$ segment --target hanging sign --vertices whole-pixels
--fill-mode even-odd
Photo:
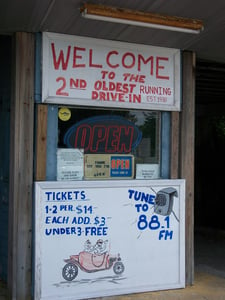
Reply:
[[[69,148],[83,148],[85,153],[90,153],[94,154],[98,153],[105,153],[109,154],[114,153],[129,153],[133,151],[138,146],[141,141],[142,137],[142,132],[131,122],[120,116],[110,115],[106,115],[102,116],[92,117],[83,120],[75,124],[69,128],[64,137],[64,141],[65,145]]]
[[[158,290],[180,288],[185,287],[185,214],[185,180],[118,180],[108,182],[102,181],[35,182],[35,273],[34,288],[35,300],[73,300]]]
[[[42,101],[49,103],[102,107],[159,110],[180,110],[180,51],[176,49],[149,46],[83,37],[73,36],[51,33],[43,33],[42,94]]]

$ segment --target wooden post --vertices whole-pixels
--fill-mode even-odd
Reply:
[[[34,37],[32,33],[15,33],[13,49],[13,64],[14,68],[13,73],[12,101],[10,137],[10,178],[9,201],[9,239],[8,280],[10,295],[10,299],[25,300],[31,299],[31,285],[32,265],[31,261],[32,227],[32,210],[33,168],[33,146],[34,102]]]
[[[37,136],[36,141],[36,157],[35,180],[38,181],[45,180],[46,178],[46,157],[47,137],[47,121],[48,109],[47,105],[43,105],[39,104],[37,107],[37,128],[36,132]]]
[[[179,177],[179,155],[180,135],[180,113],[178,112],[171,112],[171,151],[170,170],[170,178],[173,179],[178,179]]]
[[[182,58],[183,66],[183,81],[182,85],[183,89],[182,110],[180,114],[180,178],[186,178],[186,206],[185,210],[186,218],[186,248],[185,246],[186,254],[186,284],[188,285],[193,284],[194,278],[194,151],[195,129],[195,67],[196,59],[195,54],[191,52],[185,51]]]

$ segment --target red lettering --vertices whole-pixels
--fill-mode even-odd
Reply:
[[[103,125],[94,125],[93,128],[87,124],[82,124],[76,128],[75,137],[74,148],[82,148],[85,152],[96,153],[131,153],[134,132],[134,128],[130,126],[119,126],[113,125],[109,126]]]
[[[151,65],[150,63],[150,75],[153,75],[153,56],[150,57],[145,60],[143,56],[139,54],[138,57],[138,71],[141,71],[141,62],[142,60],[144,64],[147,64],[150,60]]]
[[[123,67],[127,68],[131,68],[134,67],[135,63],[135,55],[129,52],[125,53],[122,57],[122,63]],[[131,63],[129,64],[125,64],[125,61],[127,57],[131,56],[129,57],[131,57]]]
[[[130,161],[129,160],[125,160],[125,168],[128,169],[130,168]]]
[[[108,129],[108,136],[111,138],[108,138],[106,142],[105,149],[108,153],[110,152],[112,153],[117,152],[118,148],[119,140],[120,136],[119,135],[119,130],[118,126],[109,126]],[[108,148],[108,152],[107,150]]]
[[[82,59],[83,58],[82,55],[78,55],[78,51],[86,51],[86,49],[85,48],[75,47],[74,46],[73,57],[73,68],[79,67],[83,67],[87,66],[83,63],[84,64],[78,64],[77,61],[78,59]]]
[[[55,47],[54,43],[51,43],[52,54],[53,58],[53,64],[55,69],[58,70],[60,66],[61,63],[62,67],[62,70],[66,70],[68,66],[69,59],[71,48],[71,46],[68,46],[67,50],[66,59],[65,61],[64,54],[63,50],[60,50],[58,58],[56,58],[56,54]]]
[[[111,51],[107,54],[106,59],[106,63],[107,63],[109,67],[114,68],[120,67],[119,66],[119,64],[114,64],[116,65],[111,64],[109,60],[110,60],[110,56],[113,55],[118,55],[118,51]]]
[[[98,99],[98,92],[94,91],[92,91],[92,100],[94,100]]]
[[[91,144],[90,148],[91,152],[95,153],[96,152],[104,152],[105,143],[106,135],[108,134],[107,132],[107,128],[103,125],[94,125],[93,128],[91,138]]]
[[[75,89],[73,88],[78,89],[85,89],[87,85],[86,81],[82,79],[76,79],[70,78],[69,83],[70,81],[70,89]]]
[[[156,78],[160,79],[164,79],[169,80],[169,76],[165,76],[159,75],[159,71],[160,69],[163,70],[166,68],[162,65],[160,65],[160,61],[168,61],[168,58],[164,57],[156,57]]]
[[[136,95],[138,94],[130,94],[128,95],[129,97],[129,102],[132,103],[141,103],[141,95],[140,94]]]
[[[111,97],[112,101],[116,101],[117,99],[117,95],[118,97],[117,93],[111,93],[113,92],[109,93],[110,95],[110,99]]]
[[[115,169],[115,159],[112,159],[111,164],[111,168],[114,169]]]
[[[56,77],[56,82],[60,82],[61,80],[62,84],[56,91],[56,95],[61,96],[69,96],[69,93],[63,91],[66,87],[66,79],[63,77],[58,77],[57,79]]]
[[[112,159],[111,164],[111,168],[114,169],[129,169],[130,167],[130,161],[126,159]]]
[[[76,134],[74,148],[81,148],[85,150],[83,151],[88,151],[88,150],[90,147],[91,142],[90,138],[92,130],[91,126],[90,126],[86,124],[79,125],[76,131]]]
[[[131,152],[132,146],[133,137],[134,133],[134,128],[130,126],[120,126],[119,139],[119,143],[117,151],[119,152],[123,152],[127,153]]]
[[[94,50],[90,49],[89,54],[89,63],[90,61],[89,66],[91,67],[98,68],[102,68],[102,65],[100,64],[94,64],[93,61],[93,51]]]

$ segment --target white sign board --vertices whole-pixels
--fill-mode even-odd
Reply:
[[[74,105],[120,108],[159,110],[180,110],[180,51],[176,49],[149,46],[83,37],[73,36],[51,33],[43,33],[43,37],[42,90],[42,102],[52,103]]]
[[[65,299],[70,300],[167,289],[181,288],[185,286],[185,202],[184,198],[185,190],[185,180],[128,180],[126,181],[104,181],[44,182],[36,182],[35,189],[35,300],[46,299],[50,300]]]
[[[72,180],[82,180],[84,175],[84,168],[83,161],[84,157],[83,150],[81,149],[70,149],[58,148],[57,151],[57,180],[63,180],[67,181]]]
[[[136,164],[136,179],[159,179],[160,175],[160,168],[159,164]]]

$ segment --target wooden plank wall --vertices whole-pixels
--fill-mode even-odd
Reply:
[[[25,300],[31,299],[32,252],[32,220],[33,174],[33,143],[34,121],[34,36],[30,33],[16,33],[14,37],[13,54],[13,79],[11,112],[10,145],[10,170],[9,215],[9,249],[8,272],[8,282],[10,294],[10,299]]]

